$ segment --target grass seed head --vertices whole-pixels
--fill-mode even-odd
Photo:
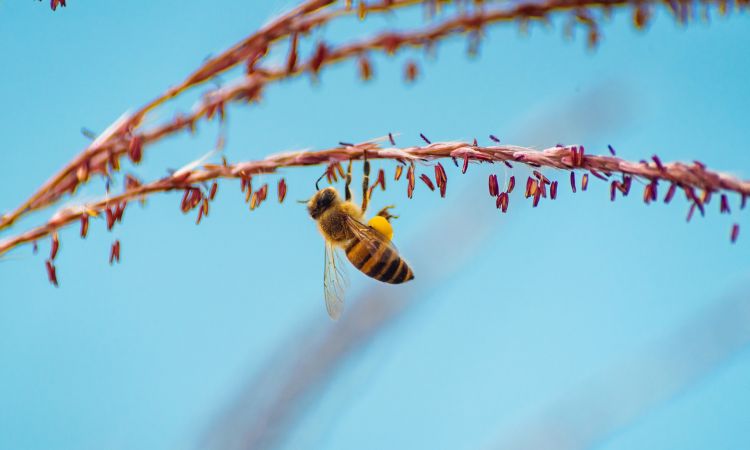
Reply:
[[[322,41],[317,44],[314,52],[308,64],[313,75],[313,76],[317,76],[320,70],[328,55],[329,51],[328,46]],[[361,76],[362,63],[362,59],[365,59],[361,57],[359,63],[360,71]]]
[[[56,269],[54,265],[51,260],[46,260],[45,263],[49,281],[56,287],[58,287],[59,286],[57,277],[56,273]]]
[[[686,219],[686,222],[690,222],[691,219],[694,213],[697,204],[693,202],[690,206],[688,212]]]
[[[362,81],[367,81],[371,79],[373,75],[373,71],[371,61],[366,57],[364,56],[359,58],[358,62],[359,76]]]
[[[410,61],[406,64],[405,71],[405,78],[407,82],[414,82],[418,76],[419,69],[417,65],[414,61]]]
[[[84,239],[87,235],[89,223],[89,217],[87,213],[83,213],[80,218],[80,237]]]
[[[141,161],[143,152],[143,139],[141,135],[136,135],[131,137],[128,148],[128,155],[131,160],[134,164],[138,164]]]
[[[281,178],[278,183],[277,190],[279,203],[283,203],[284,199],[285,199],[287,190],[287,186],[284,178]]]
[[[666,172],[666,169],[662,163],[660,159],[657,155],[653,155],[652,158],[659,171],[663,173]]]
[[[726,194],[721,194],[720,207],[720,213],[724,213],[728,214],[731,213],[728,200]]]
[[[412,163],[409,167],[407,171],[407,180],[408,182],[407,187],[407,192],[408,198],[412,198],[415,186],[414,164]]]
[[[420,178],[431,191],[435,191],[435,187],[431,179],[426,174],[422,174],[420,177]]]
[[[76,172],[76,176],[79,183],[84,183],[88,181],[90,172],[89,166],[89,162],[90,161],[86,160],[79,166]]]
[[[110,252],[109,263],[111,265],[115,262],[120,262],[120,242],[119,240],[115,240],[111,246]]]
[[[113,210],[109,207],[107,207],[105,211],[106,217],[106,222],[107,230],[110,231],[114,225],[115,221],[115,216]]]
[[[438,162],[435,166],[435,177],[441,197],[444,198],[446,193],[447,185],[447,175],[442,164]]]
[[[532,177],[527,177],[525,192],[524,194],[526,199],[534,195],[535,189],[535,181]]]
[[[489,191],[490,196],[495,197],[498,195],[499,191],[498,181],[497,176],[496,174],[491,174],[488,179],[488,183]]]
[[[664,203],[667,204],[671,201],[675,193],[677,188],[677,184],[673,182],[670,186],[664,199]]]
[[[385,175],[385,171],[383,169],[379,169],[378,174],[376,181],[376,185],[380,185],[382,191],[385,191],[386,187]]]
[[[54,260],[56,256],[59,249],[59,239],[58,234],[56,231],[52,234],[49,260]]]
[[[504,214],[507,210],[509,201],[509,197],[508,193],[504,192],[502,192],[497,196],[496,201],[496,208],[499,208]]]

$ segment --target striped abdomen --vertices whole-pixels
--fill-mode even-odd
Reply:
[[[350,241],[345,247],[346,256],[355,267],[365,274],[379,281],[394,284],[399,284],[414,278],[414,274],[407,264],[393,248],[381,242],[375,241],[372,245],[376,247],[375,251],[371,253],[367,245],[355,238]]]

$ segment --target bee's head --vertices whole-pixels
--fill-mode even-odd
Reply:
[[[340,200],[338,193],[334,187],[327,187],[320,190],[307,202],[308,211],[311,217],[316,220],[329,208]]]

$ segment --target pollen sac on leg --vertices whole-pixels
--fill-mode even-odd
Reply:
[[[384,216],[376,215],[369,220],[368,225],[377,231],[390,240],[392,240],[393,236],[393,230],[392,226],[388,220]]]

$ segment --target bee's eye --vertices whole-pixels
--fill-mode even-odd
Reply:
[[[335,197],[335,193],[329,190],[325,190],[320,196],[317,201],[317,206],[320,207],[326,207],[330,205],[333,201]]]

